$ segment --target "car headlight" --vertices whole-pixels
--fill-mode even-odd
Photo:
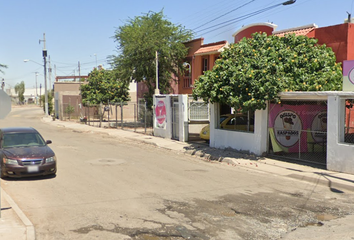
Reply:
[[[50,157],[45,159],[46,163],[55,162],[56,161],[56,157],[54,156]]]
[[[9,159],[5,157],[4,156],[3,161],[5,164],[10,164],[17,165],[18,163],[18,161],[17,160]]]

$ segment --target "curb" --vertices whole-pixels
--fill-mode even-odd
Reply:
[[[2,188],[1,191],[1,192],[6,201],[8,202],[11,207],[15,212],[22,222],[26,228],[26,239],[29,240],[34,240],[36,239],[35,234],[35,229],[32,223],[26,216],[14,201]]]

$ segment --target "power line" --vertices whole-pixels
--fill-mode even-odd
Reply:
[[[209,5],[205,6],[204,4],[204,8],[197,8],[200,10],[193,13],[195,14],[188,14],[188,16],[183,16],[183,22],[186,22],[195,24],[199,24],[205,22],[210,16],[211,15],[216,13],[217,12],[219,13],[224,12],[225,4],[227,8],[229,6],[235,3],[228,1],[230,0],[225,0],[221,1],[213,2],[214,4]],[[222,7],[222,9],[219,8]]]
[[[227,12],[207,22],[193,29],[193,31],[212,22],[225,16],[243,7],[244,7],[252,2],[256,1],[254,0],[252,0],[242,5]]]
[[[258,15],[262,13],[273,9],[279,6],[284,5],[284,3],[280,3],[280,4],[273,5],[269,7],[255,11],[251,13],[235,18],[214,25],[200,30],[195,33],[198,33],[203,32],[205,33],[203,34],[207,34],[214,31],[225,27],[245,19]],[[206,31],[208,32],[204,32],[205,30]]]
[[[220,31],[216,33],[211,37],[215,37],[224,33],[232,31],[233,29],[237,29],[242,24],[238,24],[233,26],[232,27],[222,31],[221,33]],[[290,8],[289,8],[285,10],[284,9],[280,9],[276,10],[274,9],[269,12],[266,15],[262,16],[262,18],[269,16],[273,15],[277,13],[289,10]],[[260,19],[261,17],[257,17],[259,18],[255,18],[255,20],[258,19]],[[294,6],[290,7],[292,8],[293,7],[296,7]],[[295,6],[297,6],[300,5],[299,3],[298,5]],[[217,31],[217,29],[214,30]],[[272,21],[267,21],[270,22]],[[300,3],[302,4],[304,3]]]

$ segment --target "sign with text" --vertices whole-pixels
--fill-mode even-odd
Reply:
[[[274,124],[274,128],[275,136],[277,140],[282,146],[286,147],[290,147],[294,145],[299,141],[299,137],[301,133],[302,128],[302,124],[301,119],[296,112],[287,110],[283,110],[276,116]]]
[[[308,151],[308,143],[314,143],[321,145],[325,141],[327,134],[327,106],[320,104],[302,104],[298,105],[282,104],[284,105],[276,104],[270,104],[271,111],[269,114],[269,130],[273,135],[271,137],[273,148],[281,149],[287,152],[298,152],[300,148],[302,152]]]

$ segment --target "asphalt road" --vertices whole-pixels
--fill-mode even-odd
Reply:
[[[333,192],[328,188],[312,183],[307,183],[240,168],[233,168],[217,163],[206,162],[199,159],[152,146],[99,134],[83,133],[48,125],[39,120],[43,113],[40,108],[15,108],[7,118],[0,121],[0,127],[15,126],[31,126],[36,128],[46,140],[53,140],[52,148],[58,157],[58,174],[54,177],[1,180],[2,186],[18,205],[35,226],[37,240],[57,239],[218,239],[296,239],[299,235],[304,240],[327,226],[334,226],[337,219],[345,219],[354,212],[353,193],[347,192]],[[351,229],[347,228],[340,232],[346,235],[341,239],[351,239]]]

